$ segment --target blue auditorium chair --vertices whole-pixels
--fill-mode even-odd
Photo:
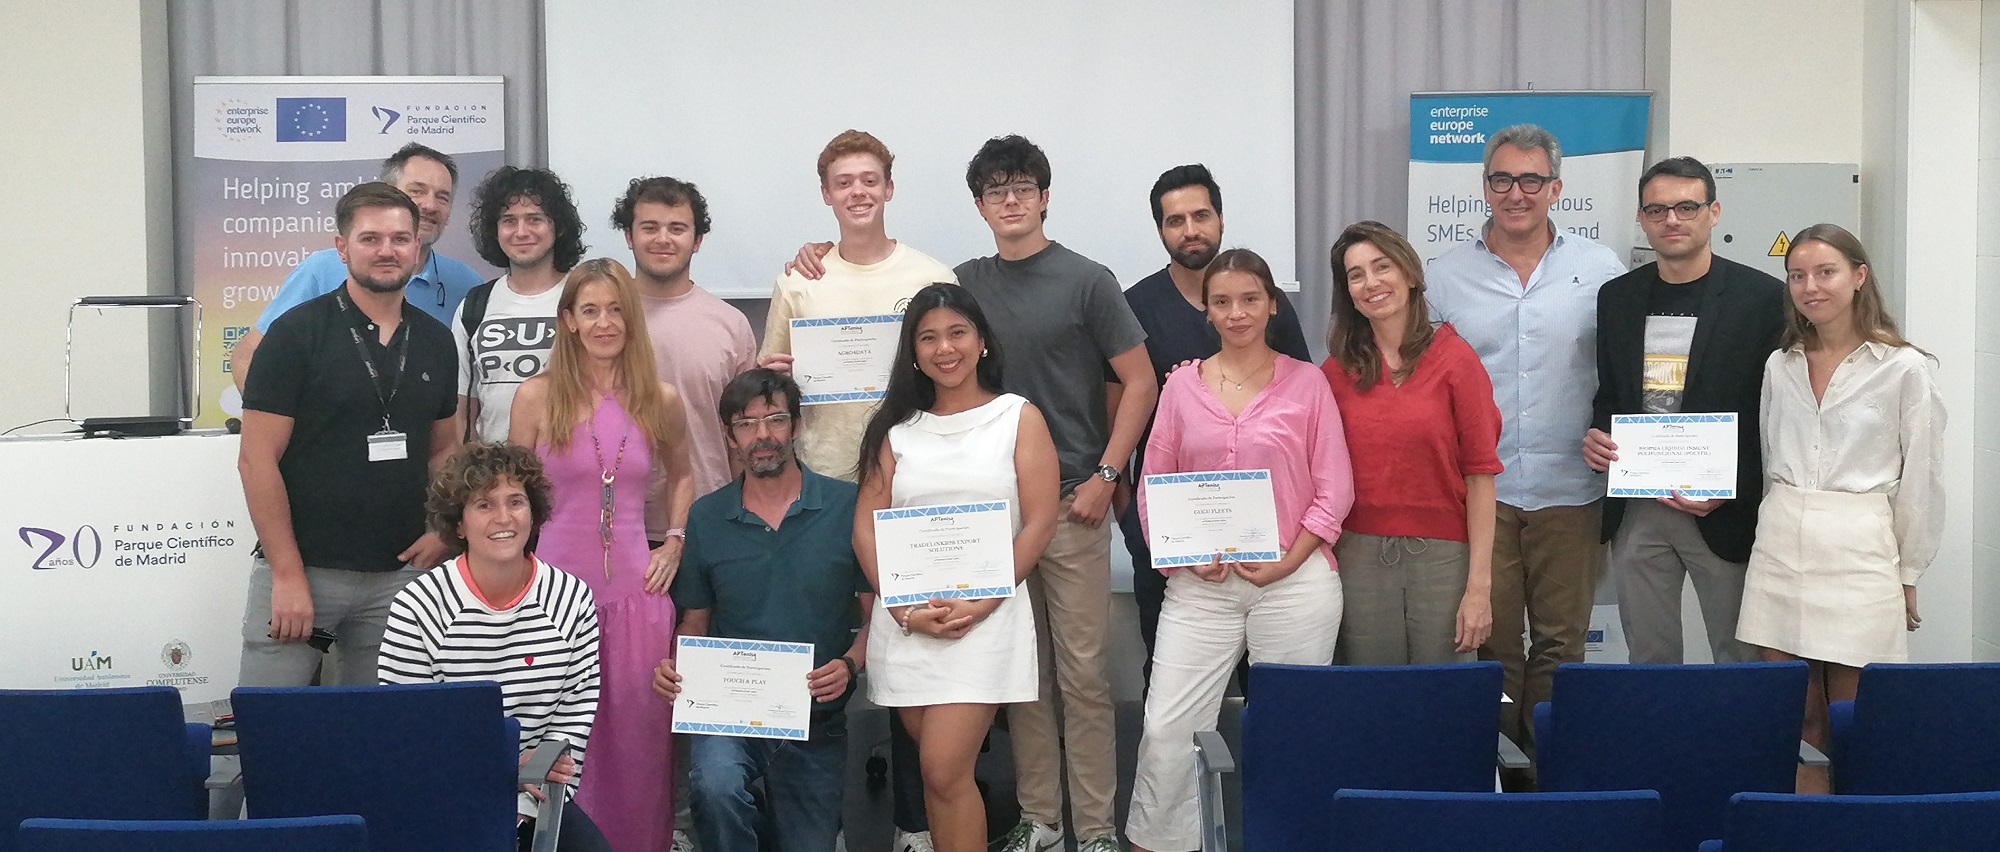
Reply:
[[[1786,794],[1742,793],[1729,800],[1723,838],[1702,843],[1700,852],[1882,852],[1959,852],[2000,848],[2000,791],[1914,796],[1802,796]]]
[[[1800,741],[1808,670],[1804,662],[1707,665],[1637,665],[1561,664],[1554,674],[1550,700],[1535,707],[1538,789],[1549,792],[1651,789],[1660,793],[1674,850],[1690,850],[1719,834],[1729,797],[1740,792],[1793,792],[1803,746]]]
[[[2000,663],[1965,664],[1869,665],[1862,668],[1855,700],[1831,705],[1833,777],[1836,792],[1846,794],[1907,795],[2000,790],[2000,670]]]
[[[24,822],[20,829],[20,852],[275,852],[368,852],[368,836],[363,818],[351,815],[288,819],[196,821],[144,821],[35,819]]]
[[[0,852],[14,852],[17,825],[29,818],[197,820],[206,816],[206,792],[203,785],[209,773],[210,727],[184,724],[179,692],[165,686],[74,690],[0,690],[0,761],[18,781],[0,799]]]
[[[1343,789],[1334,795],[1331,842],[1319,848],[1341,852],[1474,852],[1516,850],[1543,852],[1664,852],[1668,849],[1660,794],[1650,790],[1564,793],[1455,793]]]

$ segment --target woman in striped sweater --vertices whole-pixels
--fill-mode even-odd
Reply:
[[[495,680],[501,687],[505,712],[520,722],[522,762],[544,738],[566,740],[573,748],[548,777],[576,787],[597,704],[599,684],[598,631],[594,601],[586,583],[535,558],[526,548],[550,512],[550,485],[533,450],[499,443],[475,443],[462,446],[432,479],[427,502],[430,529],[463,551],[460,557],[411,581],[392,603],[379,660],[379,680],[385,684]],[[610,848],[594,824],[573,802],[565,802],[558,848],[562,852],[607,852]],[[531,832],[540,791],[525,788],[518,801],[523,849]]]

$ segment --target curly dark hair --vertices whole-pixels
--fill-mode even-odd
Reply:
[[[527,494],[531,513],[530,541],[551,515],[551,484],[536,453],[526,448],[499,442],[474,442],[461,446],[432,478],[427,491],[426,510],[428,527],[457,552],[463,552],[467,544],[460,531],[466,504],[476,497],[484,494],[504,479],[518,482]]]
[[[699,239],[709,233],[712,227],[707,201],[694,184],[672,177],[656,176],[632,179],[628,184],[627,190],[615,204],[611,219],[616,229],[629,235],[635,224],[636,206],[640,203],[659,203],[670,207],[685,205],[691,207],[695,236]]]
[[[585,226],[570,195],[569,187],[550,171],[503,166],[487,176],[475,191],[472,216],[468,224],[478,255],[489,264],[502,269],[509,267],[509,259],[500,244],[498,233],[499,220],[511,203],[525,200],[539,205],[555,226],[553,257],[556,272],[565,274],[580,261],[587,248],[580,239]]]

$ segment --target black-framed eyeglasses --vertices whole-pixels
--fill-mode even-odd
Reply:
[[[1041,191],[1040,187],[1033,183],[1015,183],[1010,186],[993,186],[985,188],[980,196],[986,204],[993,205],[1005,204],[1011,198],[1025,202],[1038,196]]]
[[[1638,210],[1649,222],[1663,222],[1671,210],[1675,219],[1684,221],[1694,218],[1698,212],[1712,204],[1712,201],[1699,202],[1685,201],[1673,205],[1655,204],[1642,205]]]
[[[1539,193],[1546,184],[1555,178],[1551,176],[1531,173],[1517,175],[1503,172],[1496,172],[1485,175],[1486,186],[1496,194],[1505,194],[1518,184],[1523,194],[1532,195]]]
[[[759,418],[738,418],[730,421],[731,430],[736,433],[743,434],[754,434],[759,431],[760,426],[769,428],[771,432],[776,433],[789,428],[793,419],[791,414],[786,412],[779,412]]]

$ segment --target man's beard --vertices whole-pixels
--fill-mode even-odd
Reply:
[[[379,281],[365,274],[351,270],[352,278],[365,289],[375,293],[391,293],[403,290],[411,278],[409,274],[398,274],[393,278],[386,281]]]
[[[793,453],[789,442],[781,442],[774,440],[763,440],[750,445],[745,451],[744,469],[751,475],[760,478],[773,478],[782,474],[792,461]],[[757,458],[755,454],[767,451],[774,453],[767,458]]]
[[[1217,247],[1213,244],[1204,242],[1197,248],[1192,250],[1178,249],[1170,250],[1170,258],[1178,265],[1191,270],[1200,270],[1205,268],[1215,257],[1219,253]]]

